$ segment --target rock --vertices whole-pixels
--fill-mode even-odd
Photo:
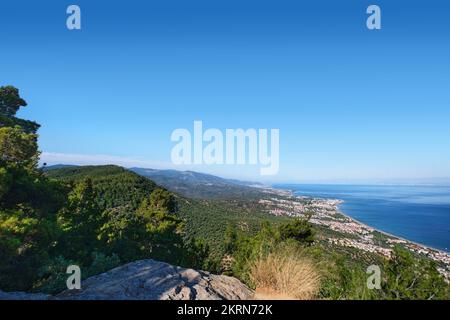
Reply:
[[[0,291],[0,300],[47,300],[51,298],[51,296],[49,295],[39,293],[35,293],[15,292],[6,292]]]
[[[235,278],[222,275],[214,275],[207,272],[173,266],[169,264],[149,259],[133,262],[99,275],[88,278],[81,283],[81,290],[67,290],[57,295],[55,299],[96,300],[221,300],[225,299],[232,300],[249,299],[253,297],[253,292],[247,287]]]
[[[253,297],[253,292],[236,278],[220,275],[214,275],[207,272],[173,266],[169,264],[149,259],[134,262],[121,266],[99,275],[88,278],[81,283],[81,290],[67,290],[54,296],[36,293],[14,292],[0,292],[0,300],[47,300],[51,299],[66,300],[225,300],[234,300],[249,299]]]

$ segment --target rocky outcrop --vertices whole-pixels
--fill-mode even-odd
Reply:
[[[249,299],[253,297],[253,292],[243,284],[235,278],[222,275],[214,275],[207,272],[173,266],[169,264],[149,259],[130,263],[114,269],[102,274],[88,278],[81,283],[81,290],[67,290],[53,297],[42,295],[41,299],[100,300],[224,300],[232,300]],[[8,298],[12,299],[32,299],[33,297],[22,296],[17,294]]]

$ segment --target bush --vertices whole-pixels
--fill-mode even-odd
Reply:
[[[38,291],[50,294],[54,294],[59,293],[67,289],[66,281],[70,275],[66,273],[68,265],[78,265],[81,269],[81,278],[84,279],[107,271],[119,265],[120,261],[117,255],[106,256],[102,253],[96,252],[92,252],[92,263],[89,267],[84,267],[75,261],[67,259],[62,256],[58,256],[47,262],[44,266],[39,269],[38,274],[40,280],[35,285],[33,289],[34,291]]]
[[[320,288],[320,276],[314,262],[299,251],[289,247],[285,247],[277,250],[266,255],[262,255],[250,264],[250,277],[253,284],[256,288],[255,299],[312,299],[316,297]]]
[[[450,299],[450,286],[443,277],[437,271],[435,263],[429,260],[415,258],[410,252],[397,246],[390,260],[385,263],[384,270],[383,293],[385,299],[421,299],[425,300],[438,299]]]
[[[49,294],[55,294],[67,289],[66,282],[69,275],[66,273],[68,265],[77,265],[77,263],[73,261],[69,260],[62,256],[59,256],[55,258],[50,260],[43,266],[38,270],[38,275],[40,279],[34,286],[33,291],[37,291],[42,292]]]
[[[312,244],[314,240],[314,232],[312,226],[307,219],[294,219],[283,224],[279,226],[279,231],[281,240],[293,239],[301,243],[308,245]]]
[[[92,253],[92,263],[87,269],[85,273],[85,278],[102,273],[103,273],[116,267],[120,265],[120,261],[119,257],[115,254],[113,254],[110,256],[106,256],[105,254],[97,252],[93,252],[95,253]]]

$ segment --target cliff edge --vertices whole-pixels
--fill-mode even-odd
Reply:
[[[238,300],[249,299],[253,298],[253,292],[236,278],[222,275],[216,275],[202,271],[174,266],[163,262],[148,259],[133,262],[113,269],[107,272],[94,276],[82,281],[80,290],[67,290],[54,296],[42,294],[31,294],[20,292],[14,292],[8,293],[0,291],[0,299],[13,300],[43,300],[47,299],[76,300]]]

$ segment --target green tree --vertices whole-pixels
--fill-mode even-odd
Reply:
[[[150,209],[156,211],[160,211],[166,213],[175,213],[177,209],[176,202],[171,192],[161,188],[157,188],[150,194],[150,199],[144,200],[141,206],[141,210],[143,207],[145,210]]]
[[[173,211],[176,207],[173,195],[165,190],[157,188],[149,196],[144,198],[139,206],[136,210],[117,210],[120,208],[111,208],[106,211],[106,216],[107,222],[101,227],[100,238],[105,240],[110,251],[118,254],[121,260],[126,261],[145,258],[152,258],[174,263],[180,263],[184,258],[185,253],[183,249],[184,245],[183,234],[184,223]]]
[[[183,263],[202,267],[209,254],[209,248],[203,240],[184,241],[184,222],[177,215],[177,202],[172,193],[160,188],[145,178],[137,176],[122,168],[107,166],[100,169],[91,167],[85,170],[68,169],[81,179],[76,182],[51,179],[37,168],[39,154],[36,130],[40,126],[33,122],[17,118],[15,113],[26,104],[15,87],[0,87],[0,289],[5,290],[25,290],[37,288],[53,291],[61,287],[66,264],[75,262],[90,273],[102,271],[123,261],[152,258],[174,263]]]
[[[37,169],[38,152],[36,131],[39,126],[33,122],[16,118],[15,114],[21,106],[25,106],[26,102],[20,98],[17,88],[9,87],[0,87],[0,228],[0,286],[3,290],[14,289],[29,289],[38,276],[36,271],[39,267],[49,256],[49,252],[55,244],[59,233],[56,223],[56,213],[64,202],[64,188],[46,179]]]
[[[313,243],[314,239],[314,231],[310,222],[306,219],[296,219],[286,222],[279,226],[279,230],[280,236],[282,240],[293,239],[301,243],[309,245]]]
[[[408,250],[398,247],[396,247],[391,258],[386,263],[384,267],[384,279],[382,287],[386,299],[450,299],[450,287],[443,277],[437,271],[435,263],[430,260],[415,258]]]
[[[17,118],[15,116],[20,107],[28,106],[27,105],[26,101],[21,98],[19,94],[19,90],[12,86],[2,86],[0,89],[0,127],[14,127],[18,126],[22,128],[26,133],[36,133],[39,127],[39,125],[35,122]]]
[[[5,165],[13,165],[25,167],[29,169],[33,169],[36,168],[38,157],[37,135],[24,132],[22,128],[17,126],[15,127],[6,127],[0,128],[0,154],[1,156],[0,161]]]
[[[146,244],[146,249],[150,255],[156,258],[173,260],[177,255],[179,255],[183,245],[182,232],[184,225],[182,220],[176,216],[174,211],[176,207],[174,199],[171,193],[165,190],[158,188],[153,191],[149,198],[144,199],[137,211],[137,215],[143,219],[148,240]]]
[[[236,229],[234,225],[230,224],[229,223],[225,231],[224,238],[224,243],[225,253],[230,254],[234,252],[236,250],[238,237]]]
[[[68,204],[58,214],[58,222],[63,233],[63,235],[59,241],[58,248],[65,257],[70,259],[74,259],[85,264],[91,263],[92,252],[102,250],[103,243],[99,238],[101,228],[105,222],[105,218],[96,201],[97,196],[93,188],[91,179],[87,178],[75,186],[68,196]]]
[[[180,263],[191,268],[212,270],[210,269],[212,268],[218,267],[214,264],[217,262],[210,260],[210,249],[206,241],[200,237],[196,239],[191,239],[185,242],[184,249],[184,255],[183,253],[184,258]]]

